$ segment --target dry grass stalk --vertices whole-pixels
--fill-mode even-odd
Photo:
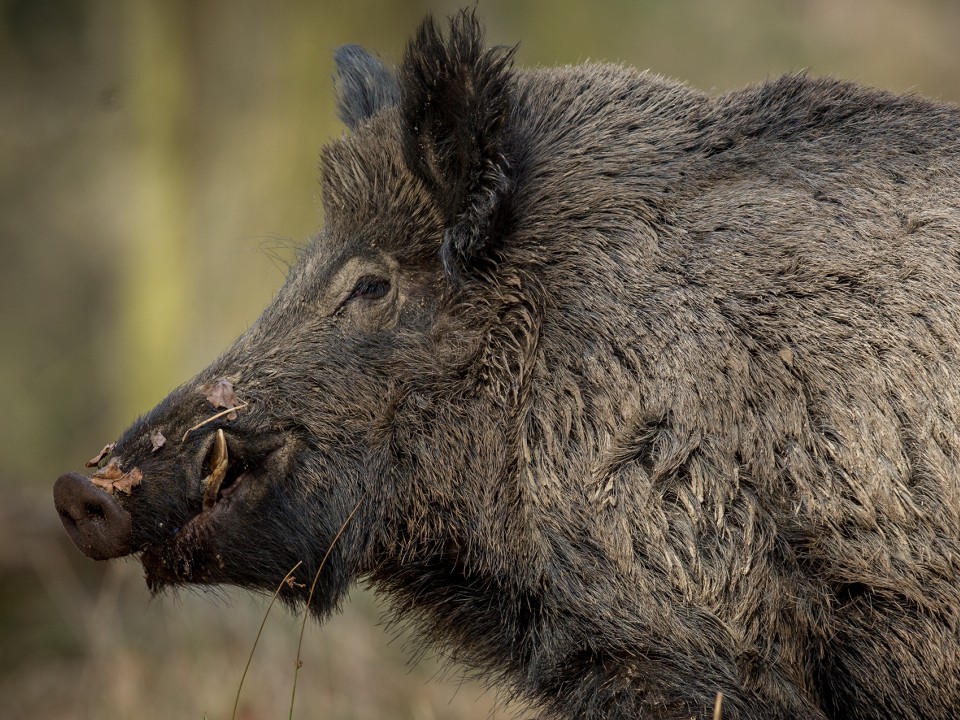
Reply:
[[[289,720],[292,720],[298,672],[302,664],[301,659],[302,642],[310,606],[319,577],[334,547],[366,497],[364,492],[351,512],[344,521],[328,547],[314,576],[310,589],[304,611],[298,643],[289,714]]]
[[[231,720],[236,720],[240,694],[246,676],[270,612],[284,585],[290,582],[295,571],[299,568],[303,561],[299,561],[285,576],[276,589],[266,610],[240,680],[237,690]]]
[[[186,441],[189,434],[194,431],[219,418],[234,412],[249,405],[245,402],[234,407],[226,409],[213,415],[201,422],[188,429],[184,434],[181,440],[182,443]]]

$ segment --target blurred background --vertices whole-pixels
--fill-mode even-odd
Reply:
[[[293,251],[321,225],[316,168],[319,147],[342,132],[331,101],[332,52],[340,43],[359,42],[395,62],[423,13],[451,14],[458,3],[415,0],[329,2],[227,0],[0,0],[0,423],[0,718],[60,718],[229,718],[243,669],[268,599],[230,591],[149,598],[137,562],[92,563],[69,545],[52,505],[51,484],[62,471],[79,468],[131,420],[205,365],[255,318],[280,284]],[[951,0],[673,0],[647,1],[479,0],[491,43],[519,44],[518,63],[548,65],[599,59],[633,64],[717,92],[799,69],[960,101],[960,4]],[[437,719],[529,716],[529,712],[426,656],[415,663],[405,635],[383,629],[377,599],[360,587],[333,622],[308,626],[294,717]],[[238,718],[287,717],[299,622],[285,610],[273,609],[244,688]]]

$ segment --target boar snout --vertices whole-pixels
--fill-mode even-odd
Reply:
[[[79,550],[92,559],[103,560],[119,557],[131,553],[132,517],[112,495],[92,483],[90,479],[77,473],[67,473],[60,476],[54,487],[55,506],[66,531]]]

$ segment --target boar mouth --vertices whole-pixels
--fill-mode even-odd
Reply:
[[[165,537],[144,547],[140,559],[145,570],[148,587],[155,592],[167,585],[190,583],[210,584],[225,581],[223,556],[218,549],[224,544],[223,531],[233,525],[229,518],[245,505],[244,501],[263,486],[261,481],[285,471],[288,439],[280,436],[262,437],[251,443],[232,437],[228,440],[223,430],[217,430],[205,456],[203,478],[199,487],[200,503],[191,517]]]

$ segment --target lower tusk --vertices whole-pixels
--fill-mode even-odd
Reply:
[[[203,479],[204,490],[203,501],[204,510],[212,508],[216,501],[220,487],[225,477],[229,463],[228,448],[223,430],[219,429],[216,434],[210,458],[210,464],[213,468],[211,473]]]

